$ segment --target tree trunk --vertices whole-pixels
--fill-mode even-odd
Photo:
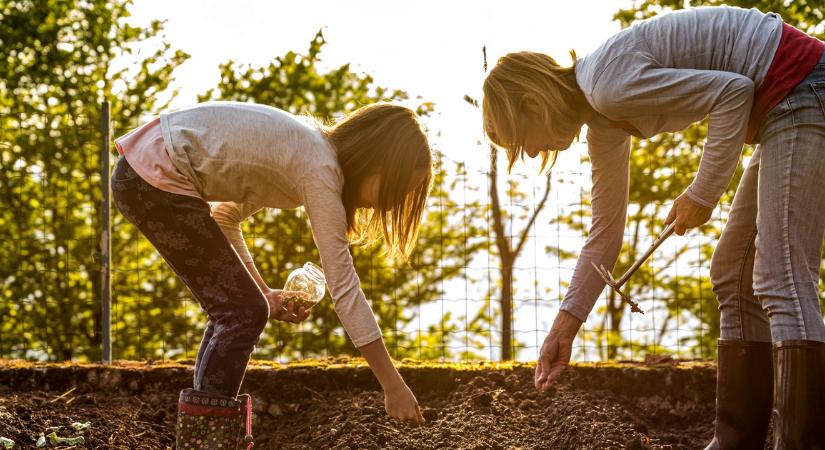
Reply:
[[[506,361],[513,359],[513,350],[512,346],[513,342],[512,329],[513,322],[512,318],[513,314],[513,261],[506,261],[502,260],[501,274],[502,278],[501,304],[502,318],[502,351],[501,360]]]

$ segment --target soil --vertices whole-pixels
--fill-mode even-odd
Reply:
[[[383,410],[383,397],[368,368],[357,362],[326,361],[287,366],[257,365],[249,369],[242,391],[253,394],[255,449],[293,449],[316,448],[355,449],[395,448],[400,449],[452,448],[471,449],[664,449],[703,448],[713,434],[714,368],[708,364],[667,362],[655,367],[640,365],[577,365],[568,369],[553,389],[540,395],[532,386],[532,366],[410,364],[400,367],[403,376],[417,396],[427,423],[421,426],[407,425],[389,418]],[[191,364],[123,363],[107,367],[95,365],[50,365],[7,362],[0,364],[0,436],[15,440],[15,448],[33,448],[40,433],[49,434],[54,426],[59,437],[84,436],[83,446],[52,445],[48,448],[90,448],[161,449],[173,447],[177,391],[191,384]],[[91,422],[88,430],[75,431],[72,422]]]

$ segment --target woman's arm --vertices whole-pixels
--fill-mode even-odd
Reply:
[[[612,128],[589,126],[587,138],[591,167],[592,188],[591,195],[592,221],[587,239],[580,252],[570,284],[560,309],[566,311],[581,321],[585,321],[605,285],[604,281],[594,269],[593,263],[612,271],[621,249],[626,221],[629,187],[630,136],[624,131]]]
[[[591,190],[592,223],[587,241],[580,252],[569,289],[540,351],[534,376],[535,388],[543,392],[552,385],[568,365],[572,354],[572,344],[581,325],[586,319],[605,284],[591,264],[602,265],[612,271],[621,248],[626,218],[628,191],[630,138],[624,131],[591,124],[588,128],[587,140],[590,153],[593,186]]]
[[[749,78],[734,72],[661,67],[647,55],[642,53],[628,53],[612,61],[601,76],[593,93],[594,108],[613,120],[637,120],[636,124],[645,135],[657,130],[656,121],[662,117],[678,117],[698,121],[708,116],[708,130],[697,175],[684,194],[697,204],[709,208],[714,208],[726,189],[737,167],[747,132],[747,126],[754,95],[754,84]],[[644,129],[646,124],[649,128],[647,134]]]

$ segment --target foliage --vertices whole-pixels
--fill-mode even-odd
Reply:
[[[0,273],[4,302],[0,303],[0,354],[43,359],[100,358],[99,262],[94,258],[98,250],[101,191],[99,185],[100,101],[112,98],[112,109],[118,128],[134,127],[138,116],[161,107],[154,94],[167,88],[173,71],[189,56],[162,42],[135,67],[115,71],[113,62],[120,55],[130,55],[133,44],[158,37],[162,26],[157,20],[144,29],[126,24],[128,2],[93,0],[0,1],[0,195],[0,250]],[[122,234],[114,238],[116,253],[124,253]],[[120,281],[137,285],[132,275],[125,275]],[[181,322],[168,316],[170,329]],[[135,311],[128,307],[121,311],[126,318]],[[119,87],[118,95],[112,95],[115,84]]]

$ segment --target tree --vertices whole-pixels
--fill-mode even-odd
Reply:
[[[384,332],[386,343],[396,357],[452,357],[447,340],[458,330],[447,322],[450,316],[441,317],[439,328],[409,332],[419,307],[442,296],[442,283],[458,276],[482,243],[472,238],[480,233],[474,225],[468,226],[462,219],[468,212],[457,205],[448,195],[449,186],[461,179],[461,167],[456,167],[457,177],[449,176],[440,157],[436,165],[435,183],[413,258],[409,265],[395,264],[386,257],[380,244],[352,250],[356,267],[366,294]],[[217,100],[252,101],[277,107],[298,114],[309,114],[327,122],[337,119],[364,105],[380,101],[408,101],[407,92],[376,86],[372,77],[353,72],[348,63],[324,73],[319,68],[321,51],[326,42],[320,30],[310,43],[307,54],[289,52],[262,68],[238,67],[232,60],[220,66],[221,80],[217,87],[200,96],[198,100]],[[292,211],[271,211],[260,213],[243,226],[257,265],[271,286],[281,286],[290,271],[307,260],[318,261],[318,256],[303,209]],[[279,322],[271,322],[257,354],[298,356],[347,353],[355,350],[344,336],[330,301],[325,301],[315,308],[310,318],[302,325],[299,340],[294,335],[294,326]],[[418,114],[426,116],[434,107],[425,101],[417,107]]]
[[[0,1],[0,161],[0,232],[2,236],[0,266],[4,302],[0,303],[0,354],[16,357],[65,360],[77,358],[92,359],[100,358],[99,262],[94,259],[99,241],[101,193],[98,186],[100,102],[110,98],[117,128],[133,127],[140,115],[160,107],[154,94],[167,88],[173,70],[189,56],[163,42],[136,66],[116,71],[114,62],[123,54],[131,54],[133,44],[158,36],[162,25],[155,20],[146,30],[128,25],[122,20],[129,15],[127,1],[75,0]],[[115,236],[115,249],[122,248],[123,240]]]
[[[517,236],[506,232],[504,224],[509,215],[507,211],[503,209],[499,196],[498,183],[498,173],[497,148],[491,144],[490,149],[491,166],[488,176],[490,185],[490,213],[493,219],[493,224],[497,254],[500,260],[501,294],[500,303],[502,327],[502,351],[501,360],[513,360],[513,291],[515,262],[523,249],[538,215],[546,204],[550,191],[550,171],[545,176],[546,182],[541,199],[537,202],[529,216],[523,215],[521,219],[527,219],[527,223]],[[515,197],[524,198],[524,194],[517,190],[517,184],[512,180],[508,181],[508,193],[511,199]]]
[[[499,169],[498,154],[498,149],[495,145],[489,144],[490,168],[488,174],[490,206],[487,213],[492,217],[495,248],[495,253],[499,259],[500,292],[499,305],[501,317],[502,338],[501,336],[502,360],[512,360],[514,355],[513,349],[516,343],[513,334],[513,311],[514,301],[513,294],[515,262],[521,253],[529,236],[529,232],[549,198],[551,175],[549,170],[545,176],[545,183],[541,199],[535,203],[532,212],[523,211],[519,218],[527,223],[519,233],[508,233],[505,227],[505,222],[510,221],[514,218],[510,212],[503,208],[498,185],[498,173]],[[506,193],[512,203],[522,203],[526,196],[518,188],[518,183],[511,178],[507,180],[507,188]],[[478,109],[478,101],[465,94],[465,101]],[[487,67],[486,52],[486,46],[483,50],[485,72]],[[486,316],[480,315],[475,320],[481,320]],[[488,321],[492,322],[493,317],[486,317]]]

